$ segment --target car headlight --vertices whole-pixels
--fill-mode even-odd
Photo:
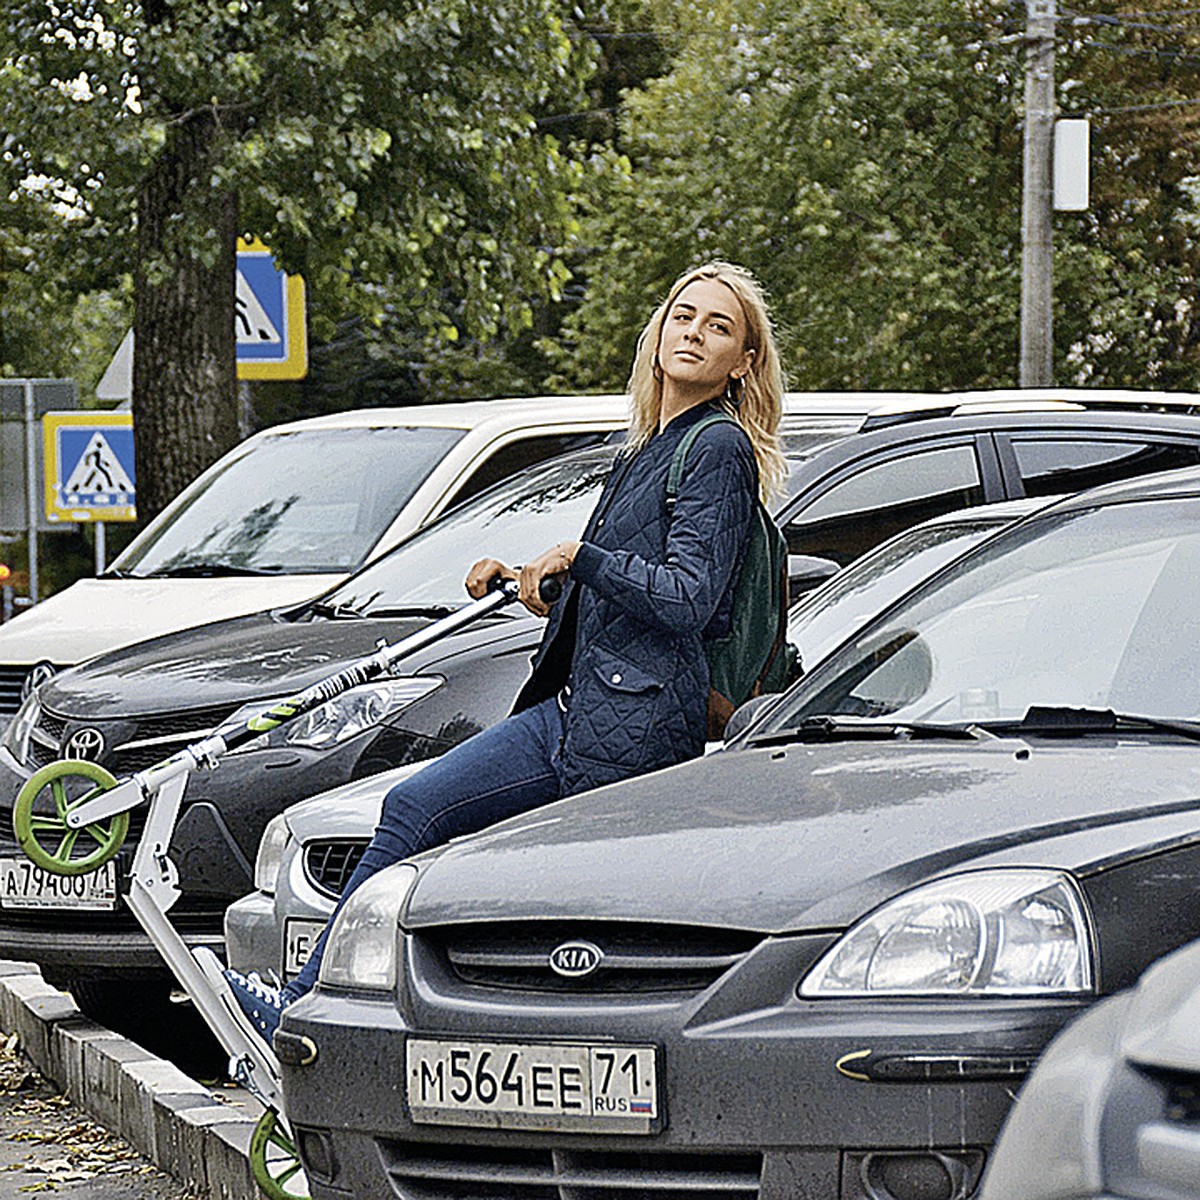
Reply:
[[[40,717],[40,706],[35,693],[28,696],[23,702],[4,733],[3,744],[18,762],[25,763],[27,755],[30,736]]]
[[[256,889],[269,894],[274,894],[282,864],[285,849],[291,836],[284,815],[280,814],[270,820],[265,829],[260,841],[255,863],[254,882]]]
[[[802,998],[896,995],[1036,995],[1092,991],[1093,984],[1091,937],[1083,902],[1071,877],[1053,870],[996,868],[965,873],[932,882],[894,898],[853,926],[817,963],[800,984]]]
[[[412,676],[380,681],[351,689],[290,722],[239,747],[233,753],[261,750],[270,746],[292,745],[316,749],[330,748],[376,725],[442,686],[444,679],[438,676]],[[281,697],[246,704],[224,722],[218,732],[226,732],[239,727],[279,702]]]
[[[403,862],[387,868],[371,876],[350,895],[333,922],[319,974],[321,984],[333,987],[391,991],[395,988],[398,929],[400,912],[417,875],[417,867]]]

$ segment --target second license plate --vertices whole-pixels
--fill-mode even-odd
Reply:
[[[413,1039],[406,1044],[407,1093],[413,1122],[543,1130],[633,1134],[654,1132],[660,1127],[656,1048],[652,1046],[616,1046],[607,1044],[523,1043]]]
[[[0,858],[0,908],[16,909],[114,910],[117,902],[116,862],[110,861],[94,872],[83,875],[68,876],[53,874],[38,867],[26,858]]]

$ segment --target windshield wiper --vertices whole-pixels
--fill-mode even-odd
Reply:
[[[408,617],[427,617],[435,619],[440,619],[450,615],[460,609],[461,605],[433,605],[400,606],[371,608],[358,614],[369,619]]]
[[[335,620],[340,619],[362,619],[364,614],[359,610],[344,603],[336,605],[318,602],[310,605],[307,611],[309,615]]]
[[[257,568],[218,563],[193,562],[159,569],[149,572],[147,577],[196,578],[230,576],[271,576],[283,573],[283,567],[279,565]]]
[[[1076,708],[1065,706],[1031,706],[1019,721],[987,721],[979,723],[989,731],[995,733],[1024,733],[1066,736],[1081,736],[1089,734],[1135,730],[1148,730],[1169,733],[1200,741],[1200,722],[1116,712],[1112,709]]]
[[[789,729],[747,738],[746,745],[755,746],[846,741],[852,740],[943,739],[975,741],[987,738],[991,735],[974,724],[962,725],[847,718],[827,715],[804,718],[798,725]]]

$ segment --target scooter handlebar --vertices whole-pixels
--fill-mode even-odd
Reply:
[[[539,585],[539,594],[542,600],[548,605],[554,604],[561,596],[564,589],[563,575],[558,574],[544,576]],[[497,574],[489,584],[489,591],[503,591],[509,601],[517,599],[519,594],[519,585],[516,579],[504,579]]]

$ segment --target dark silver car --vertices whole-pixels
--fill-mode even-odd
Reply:
[[[315,1197],[393,1196],[408,1200],[558,1200],[714,1196],[761,1200],[814,1196],[854,1200],[962,1200],[973,1193],[1018,1084],[1054,1032],[1098,997],[1131,984],[1154,958],[1200,934],[1200,747],[1200,471],[1113,486],[1053,505],[979,545],[871,623],[759,716],[726,752],[559,802],[379,873],[352,896],[335,924],[317,990],[286,1011],[278,1038],[288,1115]]]
[[[994,1158],[981,1187],[981,1200],[1200,1200],[1200,941],[1175,952],[1151,967],[1135,988],[1105,1000],[1071,1023],[1053,1040],[1026,1083],[996,1145]]]

